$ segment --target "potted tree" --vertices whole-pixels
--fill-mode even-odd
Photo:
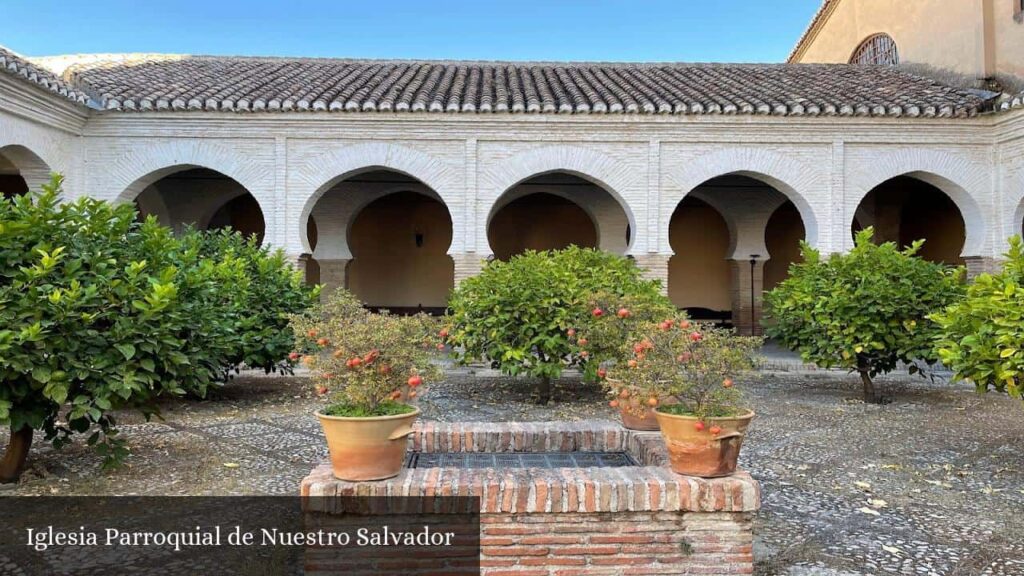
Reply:
[[[576,346],[575,356],[579,359],[585,381],[598,381],[607,392],[622,388],[622,382],[608,377],[608,370],[614,365],[627,363],[634,355],[632,338],[639,327],[664,318],[675,318],[675,308],[667,298],[659,293],[628,294],[620,296],[609,292],[600,292],[589,300],[587,309],[578,329],[572,327],[567,334]],[[626,404],[619,404],[618,408],[623,426],[629,429],[641,431],[655,431],[659,428],[652,408],[638,414],[626,409]]]
[[[623,364],[617,364],[609,370],[609,378],[623,383],[619,388],[610,388],[612,407],[621,407],[638,416],[652,408],[668,450],[671,468],[677,473],[705,477],[725,476],[734,473],[745,432],[755,413],[745,405],[734,380],[754,367],[753,354],[762,339],[736,336],[730,331],[692,323],[682,318],[644,325],[633,342],[633,357]]]
[[[395,476],[400,472],[413,423],[420,413],[416,400],[424,384],[439,377],[441,369],[431,360],[440,346],[436,334],[436,320],[425,315],[401,316],[366,311],[352,294],[339,288],[330,298],[318,316],[296,316],[292,321],[296,336],[303,344],[306,354],[293,353],[309,368],[318,393],[329,401],[317,414],[326,438],[334,474],[339,479],[353,481],[381,480]]]

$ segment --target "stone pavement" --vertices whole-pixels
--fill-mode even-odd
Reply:
[[[741,384],[758,414],[744,448],[742,463],[763,485],[763,508],[756,523],[758,570],[760,574],[821,574],[1024,575],[1024,454],[1024,406],[1018,401],[996,395],[978,396],[969,387],[907,378],[885,378],[880,385],[895,400],[886,406],[869,406],[857,401],[859,381],[845,373],[765,372]],[[296,493],[298,483],[327,452],[313,411],[320,401],[308,393],[304,379],[245,375],[225,389],[225,397],[215,402],[183,402],[166,408],[166,422],[128,424],[123,428],[135,453],[124,468],[109,474],[98,472],[98,458],[79,444],[58,453],[37,445],[33,450],[34,467],[23,483],[6,494],[211,494]],[[613,417],[598,393],[570,379],[558,382],[558,403],[542,409],[529,404],[529,384],[501,378],[472,376],[465,370],[452,370],[446,383],[435,385],[422,404],[426,417],[445,420],[532,419]]]

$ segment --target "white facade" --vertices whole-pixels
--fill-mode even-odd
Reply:
[[[51,170],[66,174],[66,194],[129,202],[160,177],[186,168],[205,167],[234,179],[256,198],[265,217],[265,240],[296,258],[308,254],[323,260],[349,260],[344,232],[366,197],[317,204],[327,190],[353,175],[386,168],[421,181],[424,193],[443,201],[451,216],[452,238],[448,253],[454,262],[456,281],[474,272],[491,253],[486,226],[496,207],[511,200],[507,193],[525,180],[550,172],[570,173],[598,185],[607,195],[587,194],[574,198],[593,218],[604,247],[631,255],[667,282],[670,219],[679,203],[708,180],[725,175],[745,175],[770,185],[779,195],[695,193],[720,212],[730,229],[730,259],[745,260],[753,253],[769,258],[764,227],[773,210],[787,198],[798,208],[809,243],[828,253],[851,247],[851,226],[860,201],[878,184],[905,174],[936,186],[954,201],[964,220],[966,238],[961,255],[971,267],[983,267],[1001,254],[1010,235],[1020,234],[1024,223],[1024,108],[967,118],[743,116],[727,115],[615,115],[394,113],[369,112],[260,114],[224,112],[108,112],[88,110],[12,76],[0,75],[0,151],[33,187]],[[316,214],[320,238],[337,238],[313,249],[306,233],[308,216]],[[614,240],[628,224],[630,243]]]

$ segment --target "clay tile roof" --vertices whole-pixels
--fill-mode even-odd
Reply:
[[[740,114],[790,116],[865,116],[968,117],[990,110],[990,102],[975,93],[952,87],[890,67],[819,64],[740,64],[405,61],[145,55],[65,57],[64,80],[86,91],[104,110],[214,110],[243,112],[266,111],[359,111],[449,113],[618,114]]]
[[[31,62],[25,58],[0,46],[0,70],[6,73],[32,83],[44,89],[59,95],[79,104],[87,104],[88,96],[83,92],[74,88],[60,77],[52,72]]]
[[[998,107],[1000,111],[1014,109],[1024,108],[1024,91],[1002,101]]]

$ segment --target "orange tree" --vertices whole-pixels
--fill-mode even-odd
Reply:
[[[201,232],[191,231],[179,240],[184,244],[197,250],[200,258],[211,260],[231,259],[236,261],[239,268],[238,284],[233,286],[237,307],[243,312],[235,316],[235,324],[231,336],[235,339],[226,366],[237,371],[239,366],[263,370],[268,373],[278,371],[291,372],[291,364],[287,358],[296,345],[288,320],[295,312],[309,309],[318,301],[319,287],[307,287],[303,276],[292,267],[280,249],[275,250],[260,245],[255,235],[248,237],[227,228],[217,231]]]
[[[57,177],[38,194],[0,201],[0,424],[10,428],[10,440],[0,465],[0,482],[16,481],[21,474],[36,429],[59,448],[75,434],[88,434],[88,441],[104,458],[104,465],[114,465],[127,455],[127,446],[117,434],[114,410],[137,409],[148,418],[157,412],[157,399],[172,395],[205,395],[208,389],[221,383],[243,356],[250,290],[261,282],[260,270],[276,269],[265,252],[213,251],[198,232],[179,239],[152,219],[139,223],[133,207],[84,198],[71,202],[59,202],[61,179]],[[277,344],[270,352],[281,361],[288,351]],[[257,340],[251,340],[253,357],[259,356]],[[278,271],[280,280],[294,271]]]
[[[319,394],[329,396],[331,403],[321,411],[330,416],[360,417],[381,416],[408,413],[414,409],[405,402],[418,397],[422,385],[438,379],[441,373],[435,360],[440,344],[438,319],[423,314],[404,316],[368,312],[351,293],[343,289],[337,289],[318,313],[297,315],[292,318],[292,328],[303,352],[302,362],[309,367]]]
[[[902,251],[892,242],[874,244],[872,228],[857,233],[854,247],[849,253],[832,255],[825,260],[806,243],[802,245],[804,262],[791,266],[789,277],[766,295],[766,334],[799,353],[804,359],[823,367],[842,367],[857,372],[861,377],[865,402],[880,403],[873,380],[877,375],[890,372],[904,363],[912,374],[921,371],[917,361],[930,365],[938,360],[932,347],[939,328],[929,315],[942,310],[963,297],[962,269],[926,261],[916,255],[924,241],[918,241]]]
[[[977,277],[967,289],[965,298],[931,317],[940,327],[935,346],[939,359],[954,371],[956,377],[972,382],[980,393],[992,389],[1006,392],[1017,398],[1024,398],[1024,248],[1020,237],[1010,238],[1010,245],[1002,271],[995,274],[983,274]]]
[[[578,349],[568,333],[569,329],[580,326],[588,311],[586,305],[593,296],[602,292],[616,296],[633,295],[652,298],[660,293],[659,283],[642,278],[640,271],[631,260],[606,252],[572,246],[564,250],[540,252],[528,251],[505,262],[492,260],[478,276],[463,280],[450,299],[447,335],[457,360],[462,363],[483,361],[509,375],[525,375],[537,379],[537,402],[546,403],[551,399],[551,381],[560,376],[563,370],[579,360]]]

